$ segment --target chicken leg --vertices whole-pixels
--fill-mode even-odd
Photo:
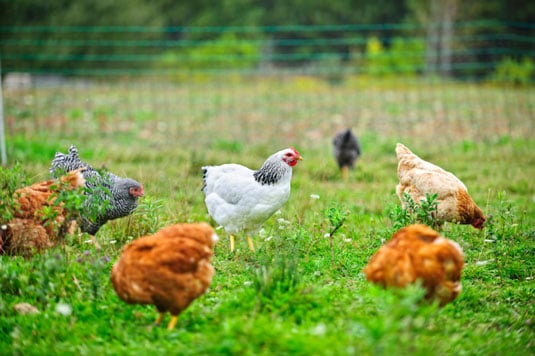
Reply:
[[[172,315],[171,319],[167,327],[167,330],[173,330],[175,327],[178,319],[178,315]]]
[[[347,166],[343,166],[341,171],[342,177],[342,178],[344,182],[347,181],[348,177],[349,167]]]
[[[231,234],[230,236],[229,234],[230,242],[230,251],[233,252],[234,252],[235,246],[235,236]],[[255,252],[254,244],[250,236],[246,236],[248,245],[250,251]]]
[[[247,236],[247,240],[249,249],[253,252],[255,252],[255,250],[253,242],[250,236]]]
[[[101,248],[101,247],[96,238],[95,235],[90,235],[90,238],[96,250],[100,250]]]
[[[235,244],[235,239],[234,235],[230,234],[229,236],[230,240],[230,251],[233,252],[234,252]]]
[[[163,312],[159,312],[159,314],[155,322],[153,323],[157,326],[159,326],[161,323],[164,317],[165,313]]]

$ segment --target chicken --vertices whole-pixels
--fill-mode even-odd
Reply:
[[[67,233],[71,233],[76,212],[67,210],[61,201],[57,202],[58,197],[65,191],[82,188],[86,182],[82,174],[83,168],[81,168],[61,177],[60,181],[52,180],[36,183],[30,186],[21,188],[14,192],[13,197],[15,204],[13,218],[8,223],[3,225],[0,234],[0,249],[10,254],[19,254],[27,257],[38,251],[51,247]]]
[[[268,218],[279,209],[288,199],[290,195],[290,184],[292,176],[292,169],[302,157],[296,149],[292,147],[277,152],[269,157],[264,163],[261,168],[255,171],[238,164],[226,164],[218,166],[202,166],[204,185],[202,189],[205,195],[205,203],[210,215],[218,224],[222,226],[230,236],[230,250],[234,252],[234,234],[245,232],[250,250],[254,251],[254,244],[249,234],[257,231]]]
[[[94,236],[103,224],[110,220],[127,216],[132,213],[137,206],[138,202],[138,198],[144,195],[144,187],[138,182],[129,178],[121,178],[110,172],[100,172],[96,170],[88,164],[80,160],[76,146],[71,145],[68,154],[57,152],[51,164],[50,172],[53,176],[82,167],[84,167],[83,175],[86,180],[86,198],[81,214],[81,230]]]
[[[402,194],[407,193],[412,199],[416,203],[426,199],[426,195],[431,195],[436,194],[438,203],[437,208],[436,219],[440,222],[446,221],[455,223],[466,224],[470,224],[476,228],[482,229],[486,219],[483,213],[470,196],[466,187],[457,177],[450,173],[435,165],[423,160],[410,151],[407,147],[399,142],[396,147],[396,151],[398,162],[398,173],[399,183],[396,187],[396,192],[405,209],[405,201]]]
[[[341,170],[343,180],[347,180],[348,176],[348,171],[353,168],[356,161],[361,154],[361,150],[359,141],[357,137],[353,134],[350,128],[345,129],[345,130],[338,132],[335,136],[333,140],[333,149],[334,155],[338,165]]]
[[[112,267],[111,280],[117,295],[125,302],[131,304],[151,304],[155,305],[159,313],[156,324],[160,324],[168,310],[172,316],[167,329],[174,329],[179,314],[185,309],[198,297],[205,293],[211,283],[214,272],[211,262],[214,245],[217,240],[217,236],[212,228],[206,222],[197,224],[176,224],[164,228],[154,234],[137,239],[125,246],[119,259]]]
[[[464,262],[462,251],[457,243],[441,236],[434,230],[424,225],[416,224],[398,230],[386,244],[380,248],[370,260],[364,270],[367,280],[385,287],[395,287],[402,288],[419,281],[426,290],[425,298],[429,300],[437,300],[441,306],[453,301],[460,294],[462,286],[460,280]]]

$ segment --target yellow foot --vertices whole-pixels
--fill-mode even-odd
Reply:
[[[164,317],[164,313],[160,312],[155,322],[153,323],[157,326],[160,325]]]
[[[247,240],[249,248],[252,252],[255,252],[255,250],[253,242],[250,236],[247,236]]]
[[[230,240],[230,251],[233,252],[234,252],[235,244],[235,237],[232,235],[229,236]]]
[[[347,181],[348,177],[349,169],[347,166],[343,166],[345,167],[342,167],[342,177],[343,181]]]
[[[101,247],[97,240],[96,241],[96,237],[94,235],[90,235],[91,237],[91,239],[96,249],[99,250],[101,249]]]
[[[170,321],[167,327],[168,330],[173,330],[175,327],[177,322],[178,316],[172,316]]]

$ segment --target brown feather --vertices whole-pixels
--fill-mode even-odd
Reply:
[[[464,261],[461,249],[456,243],[441,236],[435,231],[424,225],[415,224],[401,229],[395,233],[391,239],[383,246],[377,252],[370,260],[364,270],[367,280],[385,287],[392,287],[403,288],[420,280],[422,285],[427,291],[425,298],[432,300],[437,299],[442,306],[452,301],[459,295],[461,288],[461,272],[464,265]]]
[[[211,262],[213,251],[215,234],[212,228],[206,223],[198,224],[180,224],[169,226],[152,235],[142,237],[125,246],[119,259],[113,266],[111,278],[113,286],[120,298],[124,301],[131,304],[153,304],[161,312],[169,311],[172,315],[176,316],[186,308],[210,286],[214,272]]]
[[[426,199],[426,195],[437,194],[437,219],[441,222],[445,221],[463,224],[471,224],[477,228],[482,228],[485,220],[484,214],[470,196],[464,183],[451,173],[433,164],[422,159],[413,153],[405,146],[399,143],[396,145],[396,153],[398,160],[398,173],[399,183],[396,187],[396,193],[401,201],[404,208],[405,204],[403,197],[403,193],[409,194],[413,201],[416,203]]]
[[[70,172],[61,178],[59,182],[55,180],[42,181],[16,190],[13,195],[15,205],[14,212],[14,218],[6,224],[2,232],[2,250],[9,254],[15,254],[29,257],[34,253],[53,246],[72,228],[71,221],[67,221],[68,213],[64,208],[64,204],[55,204],[58,194],[62,191],[81,187],[86,183],[81,173],[82,169]],[[48,213],[44,210],[49,208],[54,214]]]

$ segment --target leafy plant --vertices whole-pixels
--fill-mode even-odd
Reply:
[[[109,273],[108,275],[110,258],[107,256],[102,256],[100,252],[85,250],[82,255],[76,260],[83,268],[86,277],[83,280],[83,284],[77,281],[77,283],[80,289],[88,290],[88,294],[93,300],[97,300],[103,296],[105,292],[104,287],[109,278]]]
[[[6,222],[12,219],[17,207],[17,201],[13,197],[14,191],[24,185],[25,185],[26,179],[25,174],[22,170],[22,166],[18,163],[11,168],[0,167],[0,223]]]
[[[387,75],[413,75],[422,70],[424,66],[425,48],[424,40],[409,40],[399,37],[394,37],[390,46],[386,48],[378,37],[370,37],[367,42],[366,47],[366,70],[368,74],[376,76]]]
[[[518,279],[522,280],[527,277],[531,276],[535,265],[528,256],[535,252],[535,243],[527,244],[522,244],[518,241],[527,240],[534,240],[535,233],[527,231],[523,232],[519,230],[521,216],[519,216],[518,212],[511,200],[508,199],[505,192],[500,192],[497,197],[497,205],[495,213],[487,217],[484,230],[485,235],[485,239],[491,246],[494,263],[499,276],[503,278]]]
[[[503,83],[515,85],[528,85],[532,83],[535,72],[535,64],[530,58],[526,57],[519,61],[513,59],[508,56],[498,63],[498,64],[493,75],[493,80],[499,83]]]
[[[273,251],[266,251],[259,266],[254,269],[254,285],[257,292],[258,299],[261,307],[263,307],[285,294],[293,294],[297,289],[301,281],[301,272],[299,268],[299,252],[298,248],[299,244],[300,234],[299,229],[294,236],[284,237],[279,240],[279,244],[276,250],[283,252],[274,254]]]
[[[411,224],[418,223],[424,224],[435,228],[441,225],[441,222],[436,220],[437,208],[438,207],[437,194],[426,194],[426,199],[416,203],[408,193],[404,192],[402,196],[405,207],[397,206],[389,213],[390,218],[393,222],[394,229],[398,229]]]
[[[330,224],[330,230],[328,234],[329,241],[330,245],[331,257],[331,265],[334,269],[335,263],[334,251],[333,240],[334,234],[341,228],[345,221],[348,214],[348,212],[336,206],[332,206],[326,210],[326,215],[329,220]]]

